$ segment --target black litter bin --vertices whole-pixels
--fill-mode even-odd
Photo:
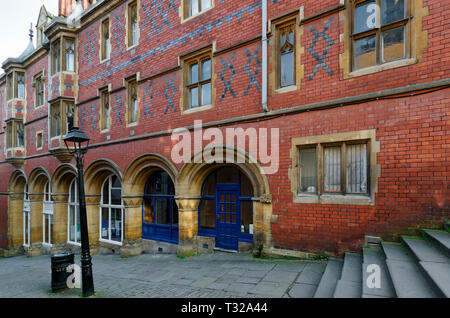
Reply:
[[[74,254],[56,254],[51,257],[52,280],[51,278],[52,291],[54,292],[66,289],[68,288],[67,281],[68,277],[74,273],[73,268],[71,271],[67,271],[67,267],[74,264]]]

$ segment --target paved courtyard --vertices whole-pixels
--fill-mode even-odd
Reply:
[[[96,297],[105,298],[133,297],[145,298],[250,298],[311,297],[315,291],[325,268],[326,262],[287,260],[256,259],[248,254],[233,254],[218,253],[211,255],[205,255],[183,259],[179,258],[174,255],[142,255],[137,257],[124,259],[116,255],[93,256],[93,266]],[[62,297],[77,298],[81,296],[81,289],[75,289],[57,293],[51,293],[51,264],[49,255],[31,258],[23,257],[0,259],[0,298],[47,298]],[[80,264],[79,256],[76,256],[76,264]]]

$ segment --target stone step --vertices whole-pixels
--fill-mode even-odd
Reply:
[[[313,298],[332,298],[338,281],[341,276],[343,264],[343,260],[336,258],[330,258],[327,265],[326,269],[321,279],[315,294]]]
[[[383,242],[382,245],[383,251],[386,256],[386,262],[396,294],[400,298],[431,298],[438,297],[434,290],[434,286],[429,282],[425,274],[421,270],[420,266],[411,252],[406,247],[398,243],[389,243]]]
[[[410,250],[411,250],[418,261],[433,262],[446,263],[450,263],[450,259],[438,248],[429,242],[424,239],[417,237],[400,236],[402,240]]]
[[[433,281],[439,290],[441,295],[439,296],[450,298],[450,263],[422,262],[421,260],[420,264],[423,270]]]
[[[369,247],[363,249],[363,257],[362,280],[362,298],[384,297],[391,298],[396,298],[397,296],[395,292],[389,272],[386,264],[384,255],[382,253],[380,248],[373,248]],[[381,285],[380,288],[370,288],[368,284],[367,285],[367,280],[372,273],[372,271],[368,271],[368,267],[373,264],[378,265],[380,270],[380,281]]]
[[[361,273],[362,267],[362,257],[360,254],[350,253],[346,253],[340,279],[337,283],[336,288],[333,295],[334,298],[361,298],[362,294],[362,277]]]
[[[446,255],[448,257],[450,257],[450,233],[449,233],[445,231],[427,230],[423,230],[427,237],[431,238],[434,242],[436,242]]]

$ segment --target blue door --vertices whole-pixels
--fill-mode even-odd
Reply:
[[[238,246],[240,229],[240,203],[239,199],[240,191],[239,186],[233,185],[218,185],[216,193],[216,247],[229,250],[238,250]]]

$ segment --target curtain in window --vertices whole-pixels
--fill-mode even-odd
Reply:
[[[325,148],[324,155],[324,188],[325,192],[339,192],[341,189],[341,158],[340,147],[329,147]]]
[[[367,148],[366,144],[358,144],[356,145],[347,145],[346,161],[347,165],[347,192],[350,193],[358,193],[358,194],[367,192]]]

